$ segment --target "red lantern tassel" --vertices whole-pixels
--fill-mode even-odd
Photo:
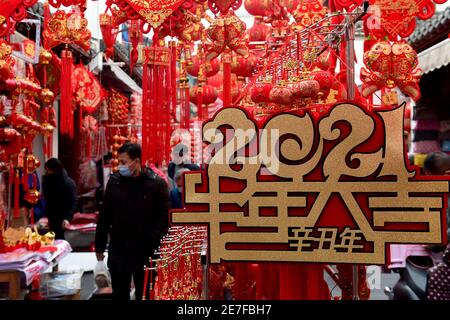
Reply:
[[[223,103],[224,107],[228,107],[231,103],[231,55],[228,49],[224,55],[223,68]]]
[[[61,121],[60,130],[62,134],[66,134],[71,138],[73,138],[74,132],[73,116],[72,103],[72,73],[73,59],[72,52],[68,50],[62,50],[61,69],[61,76],[60,85],[61,89],[60,116]]]
[[[16,218],[20,217],[19,208],[19,199],[20,195],[19,188],[20,182],[19,171],[17,170],[15,171],[14,180],[14,213],[13,211],[14,218]]]
[[[185,84],[185,87],[183,88],[184,92],[184,126],[183,124],[184,129],[189,130],[190,130],[190,102],[189,89],[189,85],[187,81]]]

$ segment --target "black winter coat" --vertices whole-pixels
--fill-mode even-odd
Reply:
[[[98,220],[95,240],[96,252],[105,252],[109,233],[110,237],[108,254],[109,260],[117,260],[123,263],[140,262],[147,257],[151,256],[160,243],[161,238],[166,234],[168,227],[168,216],[169,200],[168,189],[165,181],[152,171],[144,170],[139,177],[123,177],[118,173],[112,174],[108,182]]]
[[[55,232],[58,239],[62,239],[64,232],[62,228],[62,224],[63,220],[71,221],[77,205],[77,192],[75,183],[68,175],[65,169],[59,174],[55,174],[45,175],[43,178],[42,186],[45,203],[45,216],[48,217],[50,229]]]

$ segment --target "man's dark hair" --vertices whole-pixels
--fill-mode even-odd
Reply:
[[[425,172],[428,172],[434,175],[439,175],[443,174],[446,170],[450,169],[450,156],[443,152],[435,152],[428,154],[424,161],[424,165],[423,168]]]
[[[138,144],[133,143],[129,142],[127,142],[121,146],[118,150],[118,154],[127,153],[129,157],[133,160],[139,158],[137,159],[142,160],[142,150],[140,145]]]
[[[50,158],[45,164],[45,168],[50,170],[56,173],[61,173],[63,169],[63,165],[60,160],[59,160],[55,158]]]

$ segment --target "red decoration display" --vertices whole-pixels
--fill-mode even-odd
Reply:
[[[209,7],[213,13],[218,14],[218,13],[227,14],[230,9],[235,10],[239,9],[239,8],[242,4],[242,0],[208,0],[208,3]]]
[[[102,98],[102,89],[100,84],[96,77],[83,66],[77,66],[73,71],[72,81],[73,87],[73,92],[74,98],[77,104],[85,111],[91,115],[97,108],[101,102]]]
[[[104,42],[105,42],[106,50],[105,54],[107,58],[113,58],[114,52],[114,45],[117,37],[118,31],[118,27],[114,22],[113,16],[105,13],[99,15],[100,28]]]
[[[12,21],[16,22],[17,21],[21,21],[27,17],[26,9],[34,5],[38,0],[11,0],[9,1],[2,1],[0,4],[0,36],[5,36],[9,30],[13,27]]]
[[[249,52],[247,45],[242,40],[246,27],[244,22],[239,19],[234,13],[230,13],[224,16],[221,16],[214,21],[207,30],[207,36],[214,42],[208,46],[206,57],[207,60],[211,60],[217,57],[228,47],[240,55],[245,57],[248,56]]]
[[[435,6],[433,2],[438,3],[443,3],[447,0],[370,0],[369,14],[365,20],[366,25],[372,33],[379,39],[387,35],[391,41],[396,41],[398,36],[405,38],[412,34],[416,26],[416,17],[425,20],[431,18],[435,11]]]
[[[417,68],[418,62],[417,54],[409,44],[405,42],[397,42],[391,43],[387,41],[381,41],[374,45],[371,50],[364,54],[364,62],[369,70],[361,68],[361,79],[363,82],[362,95],[366,97],[378,90],[385,88],[391,88],[398,87],[401,91],[415,100],[420,99],[420,90],[418,84],[420,77],[420,69]]]

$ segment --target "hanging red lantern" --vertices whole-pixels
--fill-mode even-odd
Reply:
[[[207,84],[205,84],[201,86],[196,86],[190,89],[190,101],[195,104],[197,105],[197,102],[199,90],[201,90],[202,96],[202,105],[208,105],[215,102],[218,97],[218,93],[216,89],[212,86]]]
[[[253,74],[256,68],[258,61],[255,55],[253,54],[248,54],[250,55],[246,58],[242,57],[243,56],[233,57],[231,65],[231,72],[235,73],[238,77],[251,77]]]
[[[250,14],[254,16],[258,16],[263,17],[271,15],[273,12],[273,2],[269,0],[244,0],[244,6],[247,12]]]
[[[320,90],[320,85],[318,81],[311,79],[303,79],[305,80],[300,80],[292,85],[291,87],[291,91],[293,96],[294,101],[297,101],[302,99],[315,97],[319,92]]]
[[[320,98],[326,99],[329,94],[332,87],[334,83],[334,78],[332,74],[330,72],[321,70],[319,71],[313,71],[311,74],[312,78],[317,81],[320,87],[318,94]]]
[[[269,102],[270,100],[270,94],[273,87],[272,83],[259,83],[255,85],[250,89],[250,96],[253,102],[254,102],[258,104],[264,104]]]
[[[219,59],[213,59],[209,61],[205,61],[203,64],[203,70],[205,73],[206,77],[211,77],[218,73],[220,69],[220,64],[218,60]],[[201,62],[196,54],[195,56],[192,56],[192,64],[187,66],[186,69],[187,73],[191,75],[191,76],[198,77]]]
[[[285,7],[288,12],[290,13],[294,12],[297,8],[300,2],[301,4],[302,0],[278,0],[279,4],[284,7]]]
[[[273,87],[270,92],[269,97],[270,102],[277,103],[275,104],[286,105],[291,104],[293,101],[293,96],[291,90],[283,84],[281,84]]]
[[[248,28],[247,33],[249,36],[249,41],[252,42],[260,42],[265,41],[270,31],[270,27],[265,23],[264,22],[262,17],[255,17],[253,26],[249,29]]]

